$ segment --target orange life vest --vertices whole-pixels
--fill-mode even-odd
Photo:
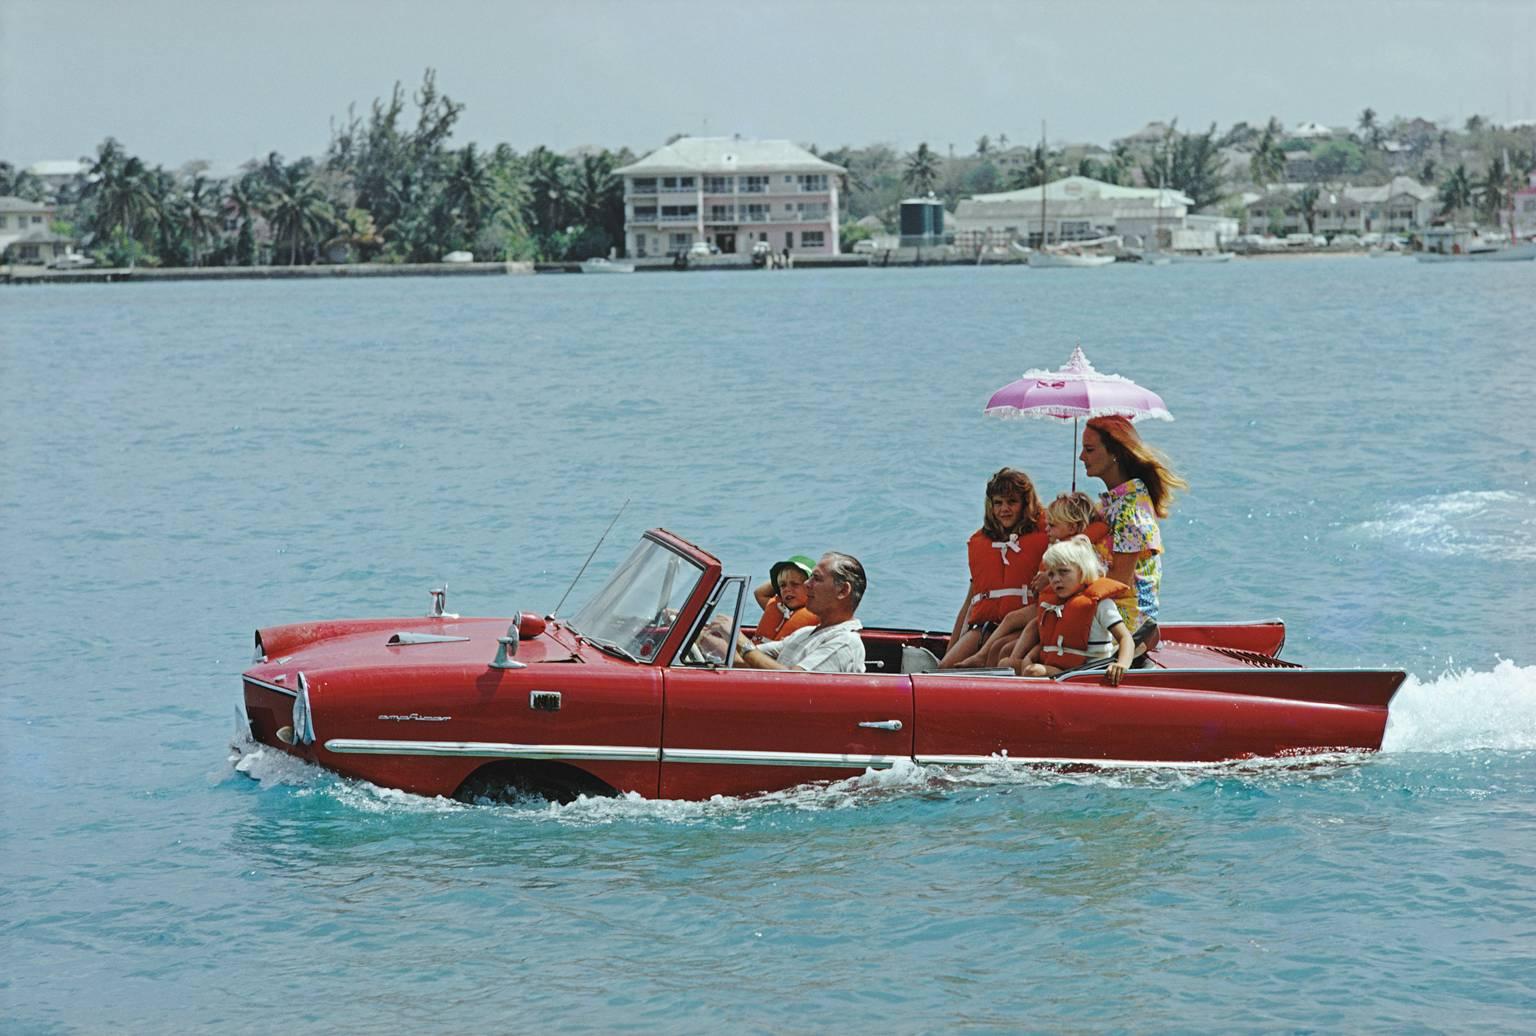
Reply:
[[[1099,578],[1063,603],[1048,586],[1041,592],[1039,606],[1040,662],[1058,668],[1070,668],[1080,665],[1089,657],[1088,640],[1095,612],[1101,600],[1117,598],[1130,589],[1116,580]]]
[[[784,639],[791,633],[803,627],[816,625],[819,620],[817,616],[804,607],[795,610],[786,616],[784,607],[776,595],[766,605],[762,617],[756,625],[755,638],[760,641],[771,641]]]
[[[999,621],[1010,612],[1027,604],[1029,599],[1029,585],[1038,568],[1049,541],[1044,531],[1021,534],[1002,541],[993,541],[983,530],[972,534],[967,546],[972,596],[966,620],[968,624]]]

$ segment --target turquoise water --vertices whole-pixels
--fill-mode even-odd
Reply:
[[[1536,1014],[1536,693],[1532,305],[1536,265],[1430,266],[1395,260],[1319,259],[1094,271],[1003,268],[9,289],[0,295],[0,572],[0,777],[0,1030],[14,1032],[573,1030],[1528,1031]],[[964,538],[978,524],[985,477],[1004,462],[1027,468],[1048,494],[1071,480],[1071,425],[982,420],[981,403],[1027,367],[1060,365],[1079,341],[1094,364],[1159,390],[1178,420],[1145,428],[1193,484],[1168,522],[1164,612],[1172,619],[1286,618],[1290,657],[1314,665],[1406,668],[1382,754],[1190,773],[1150,770],[1061,776],[997,765],[981,772],[910,767],[751,800],[464,807],[343,780],[270,754],[228,750],[253,627],[313,617],[424,612],[429,588],[448,581],[450,609],[472,615],[552,608],[619,507],[628,504],[566,612],[655,524],[673,529],[753,574],[786,554],[847,549],[870,568],[865,622],[948,628],[965,589]]]

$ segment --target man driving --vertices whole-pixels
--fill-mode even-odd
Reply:
[[[797,630],[784,639],[755,645],[739,633],[735,647],[739,664],[755,669],[853,673],[865,672],[865,649],[858,632],[863,627],[854,614],[867,588],[867,579],[861,563],[850,555],[829,551],[821,557],[805,584],[807,606],[819,619],[816,625]],[[724,647],[724,639],[712,630],[700,636],[700,644],[716,650]]]

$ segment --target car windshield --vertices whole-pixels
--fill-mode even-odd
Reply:
[[[595,595],[570,620],[567,625],[587,641],[614,654],[647,663],[654,658],[704,572],[703,566],[670,550],[655,541],[644,539]]]

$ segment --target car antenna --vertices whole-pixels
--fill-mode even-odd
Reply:
[[[556,615],[572,591],[609,532],[627,507],[631,497],[626,499],[601,536],[586,560],[583,564],[565,593],[562,597],[551,615]]]

